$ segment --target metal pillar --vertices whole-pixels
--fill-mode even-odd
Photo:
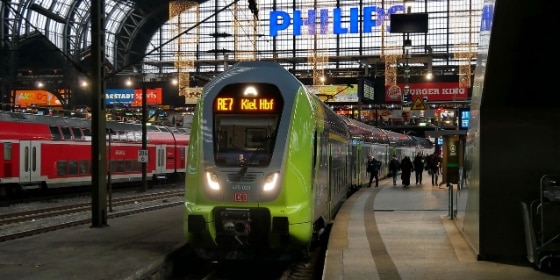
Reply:
[[[91,1],[92,57],[92,142],[92,154],[91,158],[92,172],[92,227],[102,227],[107,225],[107,197],[106,150],[105,87],[105,73],[104,69],[105,47],[105,0]]]

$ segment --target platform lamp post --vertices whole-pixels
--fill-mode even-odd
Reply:
[[[146,156],[149,157],[149,155],[147,152],[147,123],[148,119],[147,100],[147,91],[146,84],[144,80],[143,65],[141,65],[142,69],[142,77],[141,81],[142,89],[142,151],[146,152]],[[143,191],[147,191],[147,159],[142,162],[142,187]]]
[[[112,161],[112,139],[113,131],[111,128],[107,128],[108,140],[108,151],[109,149],[108,156],[107,179],[108,200],[108,202],[109,212],[113,212],[112,203],[112,180],[111,176],[113,166]]]
[[[138,75],[136,69],[134,70],[136,77],[139,77],[141,89],[141,149],[138,154],[138,160],[141,164],[141,174],[142,172],[141,187],[142,191],[147,191],[147,163],[149,158],[149,154],[147,148],[147,123],[148,119],[147,102],[147,90],[146,83],[144,79],[143,64],[139,66],[142,68],[142,69]],[[127,81],[128,86],[132,86],[132,82],[129,77]]]

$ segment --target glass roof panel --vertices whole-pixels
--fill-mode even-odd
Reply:
[[[115,1],[111,0],[106,2],[106,6],[105,9],[107,14],[106,25],[106,56],[110,61],[114,61],[115,53],[115,43],[116,39],[115,37],[121,24],[124,20],[126,15],[129,13],[132,8],[130,2],[126,1]]]
[[[303,63],[314,57],[326,60],[322,67],[327,68],[350,68],[361,67],[357,58],[352,61],[351,57],[362,56],[378,57],[389,54],[402,54],[403,34],[387,32],[390,22],[389,12],[403,13],[405,9],[401,0],[383,0],[365,1],[362,7],[354,1],[316,0],[316,9],[313,2],[302,0],[277,0],[258,3],[259,8],[258,21],[254,24],[253,17],[243,4],[238,4],[237,11],[231,7],[213,16],[213,14],[231,3],[227,1],[208,1],[200,4],[199,11],[200,20],[210,18],[191,32],[198,32],[198,48],[197,61],[215,61],[210,65],[200,64],[200,71],[215,71],[224,67],[218,62],[223,60],[226,53],[230,59],[240,60],[244,55],[256,53],[258,59],[270,59],[274,57],[281,59],[292,60],[298,58],[297,67],[304,70],[314,68],[309,64]],[[410,35],[413,45],[412,54],[425,55],[427,46],[431,47],[434,53],[458,52],[476,49],[483,0],[468,0],[466,1],[437,1],[417,2],[410,12],[414,13],[427,12],[429,16],[428,33]],[[308,26],[304,23],[301,29],[301,35],[294,36],[295,27],[291,26],[279,32],[277,36],[271,36],[270,17],[273,10],[283,12],[292,18],[295,11],[300,11],[304,22],[308,17],[308,10],[316,11],[315,29],[317,36],[308,32]],[[175,40],[162,49],[148,56],[146,60],[167,62],[163,68],[169,69],[178,57],[183,57],[187,54],[184,50],[190,50],[186,43]],[[176,36],[177,20],[172,18],[154,35],[148,51],[152,50]],[[373,11],[369,18],[374,26],[368,31],[359,23],[355,23],[360,32],[350,32],[354,19],[351,15],[354,10],[364,14],[366,10]],[[458,60],[452,58],[448,60],[434,59],[434,65],[459,64]],[[335,11],[340,14],[340,23],[335,27],[334,18]],[[345,28],[347,33],[335,35],[334,28]],[[337,57],[342,58],[336,62],[327,60]],[[190,27],[186,25],[179,27],[184,30]],[[321,25],[321,15],[325,19]],[[349,60],[341,63],[345,57]]]

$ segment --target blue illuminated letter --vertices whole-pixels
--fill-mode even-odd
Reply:
[[[336,8],[335,10],[334,8],[333,23],[333,30],[334,34],[346,34],[348,31],[348,29],[341,26],[342,22],[341,17],[341,10],[340,8]]]
[[[290,24],[290,16],[287,12],[279,11],[271,11],[270,14],[269,24],[270,28],[270,36],[276,36],[278,35],[278,31],[287,29]],[[281,23],[278,22],[280,21]]]

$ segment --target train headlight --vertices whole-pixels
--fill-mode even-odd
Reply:
[[[264,180],[263,191],[269,191],[273,190],[276,186],[278,181],[278,176],[279,176],[278,172],[276,172],[274,173],[268,174]]]
[[[211,172],[206,172],[206,176],[208,185],[212,190],[218,190],[220,189],[220,185],[218,179],[218,177],[215,173]]]

